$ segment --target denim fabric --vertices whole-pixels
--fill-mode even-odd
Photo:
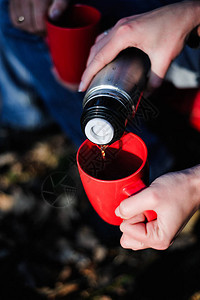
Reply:
[[[24,67],[16,58],[11,51],[2,45],[3,39],[0,31],[0,92],[2,101],[1,110],[1,117],[0,121],[2,125],[5,125],[17,128],[35,129],[37,127],[41,127],[45,126],[49,119],[49,118],[39,104],[38,96],[35,91],[31,87],[31,74]]]
[[[82,95],[78,93],[73,93],[62,87],[55,79],[51,71],[52,64],[47,47],[43,39],[19,30],[13,27],[8,16],[8,1],[0,0],[0,37],[1,53],[0,62],[1,66],[0,73],[0,89],[2,97],[1,114],[1,123],[19,128],[32,128],[40,125],[45,121],[44,114],[39,107],[43,104],[53,118],[62,128],[66,134],[76,145],[80,145],[84,138],[80,125],[80,119],[82,108]],[[38,106],[38,100],[40,103]]]

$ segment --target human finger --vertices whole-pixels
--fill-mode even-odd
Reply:
[[[120,230],[123,232],[122,237],[120,242],[122,247],[125,248],[129,248],[134,250],[138,250],[151,247],[151,246],[153,243],[153,241],[149,240],[148,237],[146,225],[145,223],[138,223],[134,224],[127,222],[129,221],[124,221],[120,226]]]
[[[102,38],[103,38],[108,34],[105,34],[104,32],[102,33],[96,37],[95,43],[99,42]]]
[[[106,35],[103,36],[99,38],[101,39],[98,39],[92,47],[91,47],[89,55],[87,60],[86,67],[88,67],[95,58],[96,56],[102,49],[104,47],[109,43],[110,36]]]
[[[24,2],[21,1],[23,0],[11,0],[10,3],[10,7],[9,5],[11,19],[14,26],[19,29],[32,33],[39,33],[44,30],[44,17],[46,5],[48,0],[41,1],[37,0],[28,0]]]
[[[161,224],[160,226],[158,219],[147,223],[139,223],[133,224],[130,220],[126,220],[120,225],[120,229],[123,233],[122,246],[126,248],[128,247],[132,249],[137,250],[147,248],[153,248],[158,250],[162,250],[167,249],[170,245],[173,238],[173,236],[168,235],[162,228]],[[136,240],[138,245],[137,249],[135,248],[136,244]]]
[[[49,0],[42,0],[44,1],[38,0],[32,0],[32,4],[31,2],[32,8],[32,16],[33,20],[34,28],[35,33],[41,33],[45,31],[45,18],[49,5]]]
[[[112,30],[112,32],[107,35],[104,39],[101,39],[100,43],[98,43],[94,44],[91,50],[89,61],[89,63],[87,67],[82,76],[81,83],[79,88],[80,92],[85,90],[96,73],[101,70],[104,66],[114,59],[119,53],[121,51],[125,49],[129,46],[129,41],[123,34],[121,37],[120,32],[122,31],[118,30],[117,32]]]
[[[105,31],[97,37],[93,46],[91,47],[89,55],[87,60],[86,67],[88,67],[93,59],[94,59],[95,55],[108,43],[110,35],[109,37],[108,35],[109,31],[107,31],[109,30]]]
[[[126,249],[130,249],[135,251],[140,250],[146,249],[147,247],[144,243],[140,241],[134,240],[128,235],[127,234],[123,234],[121,237],[120,242],[121,246]]]
[[[100,34],[96,37],[95,43],[98,42],[103,38],[108,35],[112,28],[110,28],[106,30],[102,33]]]
[[[22,0],[11,0],[9,3],[9,8],[10,16],[12,23],[15,27],[23,30],[27,30],[29,31],[32,25],[32,20],[30,12],[30,2],[26,0],[23,6]]]
[[[156,194],[151,187],[149,187],[136,194],[122,201],[118,207],[115,211],[115,214],[123,219],[129,219],[134,216],[139,215],[143,213],[148,210],[154,210],[157,206],[159,199]]]
[[[122,232],[121,227],[122,229],[123,227],[123,225],[127,223],[134,224],[144,222],[146,221],[146,218],[144,213],[141,213],[141,214],[133,216],[127,220],[124,220],[121,224],[122,227],[121,226],[120,229]]]
[[[70,2],[70,0],[54,0],[51,5],[49,9],[48,14],[49,18],[53,20],[57,20],[67,8]]]
[[[149,57],[151,61],[151,70],[150,75],[148,80],[147,89],[155,89],[159,87],[161,85],[164,78],[171,63],[171,62],[172,61],[167,58],[170,57],[163,54],[163,56],[161,51],[158,51],[156,55],[151,53],[150,52]]]

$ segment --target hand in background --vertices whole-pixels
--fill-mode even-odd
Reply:
[[[119,52],[128,47],[135,47],[139,48],[149,55],[152,66],[149,81],[149,86],[155,88],[160,85],[171,63],[183,49],[187,37],[191,30],[200,23],[200,5],[199,1],[185,1],[166,6],[160,8],[146,13],[121,19],[106,35],[104,33],[97,37],[96,41],[91,50],[88,60],[86,69],[82,77],[82,81],[79,88],[80,92],[85,90],[96,73],[116,57]]]
[[[196,167],[179,172],[166,174],[156,179],[150,186],[139,193],[123,201],[117,209],[115,213],[124,220],[120,226],[120,229],[123,233],[121,239],[121,243],[122,247],[137,250],[148,248],[153,248],[159,250],[167,249],[178,234],[190,218],[199,207],[200,203],[200,166]],[[157,214],[157,219],[146,223],[144,214],[142,213],[147,210],[154,210]]]
[[[67,7],[69,4],[70,0],[52,0],[54,1],[48,0],[10,0],[9,8],[11,20],[14,26],[19,29],[26,31],[33,34],[37,34],[41,35],[44,34],[46,30],[45,25],[45,17],[47,14],[53,20],[59,19],[59,17]],[[19,17],[22,17],[22,22],[19,21]],[[24,16],[24,21],[23,19]]]

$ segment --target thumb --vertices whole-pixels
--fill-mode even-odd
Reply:
[[[48,14],[50,19],[53,20],[57,20],[67,8],[69,4],[70,1],[68,0],[53,0],[53,1],[50,7],[49,6],[49,10]]]
[[[155,210],[156,205],[155,204],[156,202],[154,198],[154,194],[152,193],[152,189],[153,188],[150,187],[146,188],[140,192],[122,201],[121,203],[115,211],[115,214],[123,219],[128,219],[134,216],[139,215],[147,211],[151,210]]]
[[[161,53],[157,53],[152,56],[150,54],[151,66],[151,70],[149,78],[147,85],[147,91],[149,91],[149,93],[155,89],[161,86],[161,85],[171,63],[171,62],[170,58],[165,55]]]

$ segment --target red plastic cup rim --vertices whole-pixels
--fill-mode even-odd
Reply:
[[[48,17],[46,18],[46,22],[47,26],[48,26],[57,30],[66,31],[77,31],[82,29],[86,29],[96,25],[100,20],[101,18],[101,12],[97,9],[95,7],[83,4],[75,4],[74,7],[83,7],[91,9],[93,9],[97,15],[97,17],[95,21],[87,25],[78,27],[69,27],[71,28],[66,27],[62,27],[52,24]]]
[[[138,174],[144,167],[147,161],[148,152],[147,149],[146,145],[142,139],[138,136],[132,133],[128,133],[130,136],[130,134],[136,138],[142,145],[144,149],[144,158],[142,163],[140,167],[135,172],[128,176],[120,179],[112,180],[104,180],[96,178],[91,176],[83,170],[81,166],[80,165],[78,157],[81,150],[84,145],[89,142],[92,144],[94,144],[87,139],[86,139],[79,148],[77,154],[76,159],[78,167],[85,175],[86,176],[94,181],[101,182],[111,183],[116,182],[120,182],[127,181],[127,179],[132,177]],[[111,144],[110,146],[112,146]]]

